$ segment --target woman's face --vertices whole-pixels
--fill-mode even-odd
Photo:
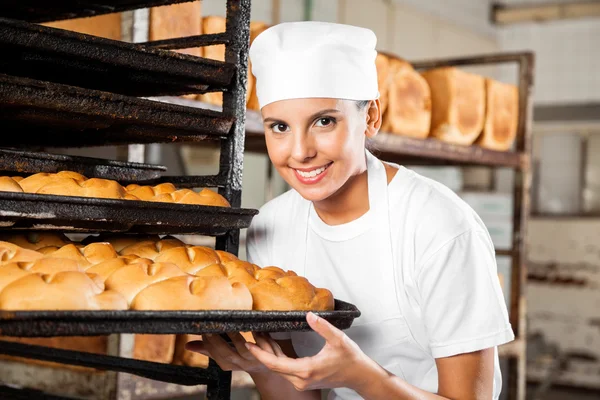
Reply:
[[[375,135],[380,126],[379,105],[377,100],[360,111],[355,101],[313,98],[284,100],[269,104],[262,109],[267,149],[270,159],[284,180],[302,196],[306,199],[315,202],[327,199],[341,189],[349,178],[364,171],[366,167],[364,152],[366,137]]]

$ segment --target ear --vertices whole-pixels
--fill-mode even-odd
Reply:
[[[365,132],[366,136],[369,138],[373,138],[377,134],[380,129],[382,124],[381,106],[380,99],[371,100],[368,105],[366,111],[366,122],[367,126]]]

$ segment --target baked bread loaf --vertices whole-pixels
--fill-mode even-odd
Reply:
[[[226,31],[226,18],[219,16],[204,16],[201,21],[203,34],[212,34],[221,33]],[[221,61],[225,61],[225,55],[226,49],[225,45],[214,45],[203,47],[203,57],[206,58]],[[219,91],[215,92],[210,92],[198,95],[197,99],[210,104],[218,105],[222,105],[223,97],[223,93]]]
[[[378,51],[375,62],[377,71],[378,85],[380,96],[379,98],[381,106],[381,115],[384,116],[387,108],[388,102],[388,94],[392,79],[392,75],[390,72],[390,57],[379,52]]]
[[[36,250],[46,247],[52,246],[53,247],[61,247],[68,244],[73,243],[68,237],[61,233],[49,232],[27,232],[25,233],[6,233],[0,234],[0,240],[3,241],[9,242],[25,249]]]
[[[510,149],[516,137],[518,125],[519,109],[519,101],[518,88],[514,85],[504,83],[488,78],[485,79],[486,101],[486,111],[485,122],[482,135],[477,139],[476,144],[485,148],[498,151],[506,151]]]
[[[177,189],[172,183],[165,183],[154,186],[143,186],[132,184],[124,187],[114,180],[95,178],[89,179],[82,175],[71,171],[61,171],[57,173],[38,173],[25,178],[19,177],[0,177],[0,190],[18,192],[51,195],[71,196],[145,201],[162,202],[211,206],[230,207],[229,202],[222,196],[216,192],[205,188],[198,192],[188,189]],[[21,187],[20,191],[17,186]]]
[[[432,99],[432,110],[431,135],[443,141],[459,145],[472,145],[482,132],[485,119],[485,83],[483,77],[475,74],[469,73],[455,67],[443,67],[426,71],[422,73],[430,88]]]
[[[176,335],[163,335],[141,334],[137,334],[134,336],[133,357],[134,359],[161,363],[168,364],[172,363],[175,350]]]
[[[252,73],[252,64],[250,58],[248,58],[248,69],[247,92],[247,108],[253,110],[260,110],[260,108],[257,95],[254,75]],[[251,45],[256,37],[271,26],[261,21],[250,21],[250,39],[249,44]]]
[[[172,278],[155,283],[147,287],[137,294],[131,304],[131,310],[252,310],[252,297],[247,287],[238,283],[232,283],[224,277],[195,277],[187,275]]]
[[[148,32],[149,40],[152,41],[193,36],[202,34],[201,17],[201,1],[187,1],[189,2],[153,7],[149,7],[149,28]],[[193,48],[172,50],[180,53],[187,54],[199,57],[202,56],[202,47],[195,47]]]
[[[132,263],[115,270],[105,281],[105,288],[108,290],[113,290],[122,294],[130,305],[137,294],[152,284],[178,276],[185,276],[186,274],[174,264],[168,263],[155,263],[151,264],[141,263]]]
[[[101,292],[117,294],[127,304],[126,308],[151,309],[220,309],[224,308],[266,310],[329,310],[333,308],[333,296],[329,290],[314,287],[305,278],[300,279],[294,272],[271,266],[263,268],[238,258],[230,253],[201,246],[188,245],[177,239],[170,237],[161,238],[157,235],[146,236],[140,243],[134,242],[131,237],[102,235],[94,238],[100,242],[72,242],[60,247],[47,246],[34,250],[26,249],[9,242],[0,242],[0,294],[17,282],[29,282],[27,288],[43,289],[43,293],[51,293],[42,283],[53,288],[67,278],[53,282],[64,272],[75,272],[87,278],[68,276],[73,282],[91,293],[100,294],[85,287],[85,283],[93,282]],[[23,281],[28,275],[45,276],[37,280]],[[83,301],[81,307],[100,307],[92,303]],[[26,238],[15,235],[17,241],[30,243]],[[120,251],[115,251],[111,241],[119,245]]]
[[[0,309],[5,310],[127,310],[127,303],[124,297],[117,292],[104,290],[92,277],[85,273],[73,271],[64,271],[49,275],[34,273],[29,274],[8,284],[0,293]]]
[[[387,105],[384,117],[385,125],[381,127],[383,131],[416,138],[425,138],[429,136],[432,113],[430,88],[426,80],[406,61],[397,59],[389,59],[389,74],[391,78],[387,88]]]

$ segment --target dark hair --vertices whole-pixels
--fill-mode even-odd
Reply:
[[[376,152],[377,149],[375,143],[373,140],[374,139],[366,138],[365,145],[366,149],[370,152],[372,153]],[[371,100],[362,100],[358,101],[355,101],[356,106],[359,111],[363,110],[369,105],[370,101]]]

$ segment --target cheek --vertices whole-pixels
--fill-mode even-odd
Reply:
[[[276,167],[287,162],[288,155],[286,149],[282,140],[276,140],[267,136],[266,141],[267,152],[269,157],[271,161]]]

